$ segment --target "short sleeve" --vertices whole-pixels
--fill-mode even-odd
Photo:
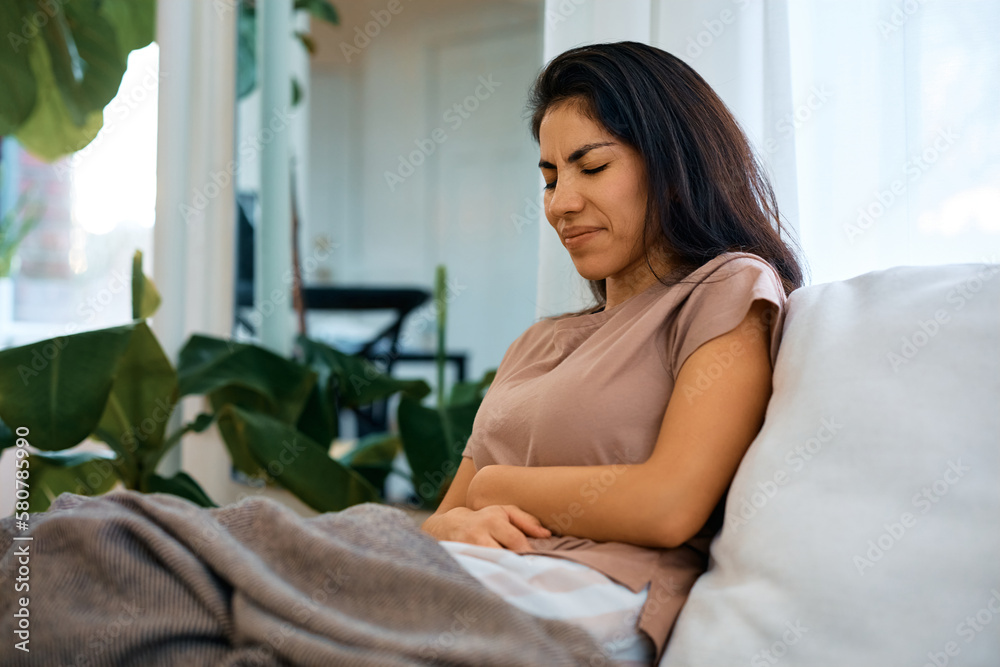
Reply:
[[[667,357],[670,364],[669,370],[675,382],[684,363],[695,350],[710,340],[733,330],[743,321],[755,300],[764,299],[777,307],[767,309],[759,322],[753,323],[758,331],[769,338],[772,368],[776,360],[784,320],[786,297],[781,281],[775,269],[762,259],[751,257],[738,257],[722,264],[705,278],[705,282],[697,285],[679,309],[668,334],[669,348]]]

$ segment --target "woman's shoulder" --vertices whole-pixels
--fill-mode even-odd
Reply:
[[[729,251],[720,254],[709,260],[696,271],[713,274],[720,273],[730,275],[749,268],[758,271],[763,271],[778,276],[776,269],[762,257],[752,253],[740,251]]]
[[[731,252],[713,258],[702,267],[701,276],[694,280],[689,292],[682,301],[671,322],[667,367],[676,381],[679,370],[691,353],[707,341],[733,330],[743,322],[755,301],[762,300],[774,304],[759,321],[769,329],[771,364],[775,362],[781,333],[787,298],[778,273],[765,259],[751,253]]]
[[[737,276],[743,281],[770,283],[774,290],[784,296],[783,284],[779,273],[768,261],[756,254],[739,251],[729,251],[716,256],[691,273],[684,282],[689,282],[691,290],[713,291],[712,285],[729,283],[729,279]]]

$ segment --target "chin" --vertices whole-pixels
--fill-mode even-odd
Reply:
[[[579,275],[590,282],[592,280],[597,281],[607,278],[611,273],[604,268],[595,266],[590,263],[581,261],[579,262],[575,261],[574,265]]]

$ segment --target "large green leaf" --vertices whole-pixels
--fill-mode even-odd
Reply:
[[[137,322],[129,344],[119,363],[110,395],[95,434],[121,456],[125,468],[129,473],[126,485],[135,489],[144,470],[152,471],[163,450],[165,428],[178,398],[177,374],[146,322]]]
[[[35,452],[28,457],[30,478],[29,495],[29,512],[47,511],[53,499],[65,492],[89,496],[100,495],[110,490],[119,479],[119,473],[113,452],[62,452],[46,454]]]
[[[217,507],[196,481],[184,472],[179,472],[172,477],[165,478],[155,474],[148,475],[144,481],[144,491],[148,493],[168,493],[189,500],[202,507]]]
[[[142,254],[138,249],[133,255],[132,278],[132,319],[145,319],[152,316],[161,304],[161,297],[154,283],[142,271]]]
[[[117,44],[122,57],[126,58],[131,51],[146,46],[155,39],[156,11],[156,0],[103,0],[99,7],[99,14],[112,25],[115,31]]]
[[[442,421],[437,410],[423,406],[419,402],[402,396],[399,404],[398,413],[399,428],[404,450],[412,472],[412,483],[415,491],[426,506],[436,506],[439,489],[446,478],[454,473],[449,468],[451,458]]]
[[[103,125],[103,109],[119,90],[130,50],[148,45],[155,36],[156,0],[4,0],[0,5],[0,30],[11,47],[0,50],[0,135],[14,134],[22,145],[35,156],[50,162],[84,147],[92,141]]]
[[[401,380],[382,374],[368,361],[358,356],[347,355],[325,344],[300,336],[297,341],[306,362],[318,377],[317,384],[297,424],[298,428],[327,449],[339,432],[338,413],[342,407],[355,407],[386,398],[398,392],[402,392],[419,400],[430,393],[430,389],[423,380]]]
[[[23,22],[22,2],[18,0],[6,0],[0,3],[0,35],[7,43],[0,47],[0,95],[0,136],[9,134],[18,128],[30,115],[36,104],[38,93],[35,78],[31,68],[29,57],[31,41],[35,32],[34,26],[29,22]]]
[[[287,424],[267,415],[251,413],[231,405],[225,407],[218,416],[218,420],[230,451],[234,458],[250,455],[261,469],[308,505],[320,512],[339,511],[353,505],[366,502],[379,502],[379,492],[363,477],[329,456],[321,447]]]
[[[221,419],[225,415],[230,414],[233,410],[238,409],[236,404],[230,403],[220,408],[220,412],[216,414],[218,429],[229,452],[234,467],[241,472],[251,477],[259,479],[266,479],[268,474],[265,468],[260,465],[250,449],[245,427],[242,421],[233,418]],[[252,410],[246,412],[254,414]]]
[[[181,396],[196,394],[208,394],[217,408],[228,402],[249,409],[266,412],[289,424],[294,424],[302,412],[317,379],[316,374],[301,365],[254,345],[233,342],[201,335],[193,335],[181,350],[178,371]]]
[[[479,404],[475,402],[448,406],[443,410],[427,407],[404,395],[400,401],[398,413],[399,428],[404,451],[412,471],[413,488],[426,505],[433,507],[439,502],[439,492],[444,482],[452,477],[457,470],[464,447],[472,431],[472,427]],[[450,432],[452,443],[446,434]]]
[[[339,420],[334,402],[330,400],[330,392],[324,389],[325,385],[317,381],[313,388],[296,424],[296,428],[322,447],[327,450],[339,432]]]
[[[336,437],[339,430],[339,419],[340,401],[336,393],[337,381],[334,374],[332,365],[323,358],[322,351],[314,341],[300,335],[296,340],[305,362],[317,375],[317,383],[303,416],[303,422],[299,427],[313,438],[315,434],[325,435],[326,430],[332,434],[326,444]]]
[[[114,27],[98,10],[102,3],[89,0],[69,0],[65,2],[45,2],[49,17],[41,29],[50,58],[52,70],[56,84],[74,124],[79,127],[84,125],[90,113],[102,110],[116,95],[126,68],[127,57],[119,49]]]
[[[42,450],[62,450],[78,444],[93,432],[105,410],[119,363],[129,345],[135,324],[76,334],[0,351],[0,418],[12,428],[24,426],[30,429],[31,445]]]
[[[453,385],[448,404],[456,404],[482,401],[488,388],[495,378],[496,372],[496,368],[485,372],[482,378],[477,381],[469,381],[457,382]]]
[[[392,471],[393,463],[401,447],[401,440],[397,434],[385,433],[376,433],[363,437],[352,450],[338,459],[343,465],[348,466],[366,479],[377,489],[384,489],[385,480]]]
[[[225,405],[234,405],[253,412],[274,415],[276,411],[273,401],[263,394],[255,390],[237,385],[228,385],[212,391],[207,394],[213,413],[218,413]]]
[[[430,387],[422,380],[403,380],[394,378],[382,373],[368,360],[357,355],[348,355],[322,343],[300,336],[297,340],[303,351],[306,364],[318,373],[321,386],[326,386],[329,391],[337,390],[340,400],[340,406],[349,408],[361,406],[386,398],[398,392],[417,400],[421,399],[430,393]]]
[[[257,82],[256,45],[257,24],[255,13],[250,5],[246,1],[241,1],[239,10],[237,28],[237,98],[241,99],[254,90]]]
[[[103,124],[103,111],[99,109],[88,114],[83,125],[79,126],[75,123],[58,89],[52,70],[49,53],[43,40],[37,38],[31,41],[29,58],[32,72],[37,84],[38,98],[30,117],[14,132],[18,142],[28,151],[38,158],[51,162],[85,147],[97,136]]]
[[[314,17],[327,22],[333,25],[339,25],[339,16],[334,6],[327,0],[295,0],[294,5],[294,10],[300,10],[305,9]]]

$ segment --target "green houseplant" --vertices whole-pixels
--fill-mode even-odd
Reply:
[[[149,45],[155,38],[156,0],[4,0],[0,5],[0,32],[5,42],[0,55],[0,136],[13,135],[24,148],[40,159],[51,162],[85,147],[95,138],[104,125],[103,110],[117,93],[126,69],[129,52]],[[256,27],[255,0],[239,0],[238,43],[239,52],[238,95],[242,98],[256,86]],[[292,9],[336,25],[339,20],[334,6],[326,0],[292,0]],[[308,33],[294,34],[311,54],[316,49]],[[300,85],[292,81],[292,95],[295,103],[301,98]]]
[[[401,447],[413,470],[412,482],[424,506],[435,507],[455,468],[492,371],[478,382],[456,383],[447,402],[440,386],[436,409],[420,404],[431,390],[422,380],[401,380],[380,374],[370,362],[300,336],[301,362],[284,358],[258,346],[199,335],[191,336],[182,349],[176,371],[146,323],[161,301],[153,283],[141,273],[141,253],[135,253],[132,281],[133,322],[126,325],[70,335],[0,352],[0,449],[15,444],[11,428],[28,427],[35,452],[30,455],[30,511],[44,511],[55,496],[65,491],[89,495],[104,493],[121,480],[126,488],[179,495],[207,507],[214,504],[192,477],[182,472],[168,478],[156,474],[157,463],[187,432],[204,430],[216,422],[236,469],[286,488],[317,511],[338,511],[356,503],[382,501],[380,490]],[[339,409],[364,405],[400,392],[399,434],[373,434],[361,440],[348,454],[335,459],[328,452],[339,430]],[[204,395],[212,409],[167,436],[166,425],[181,396]],[[88,436],[106,443],[110,451],[90,452],[73,449]],[[443,305],[443,271],[439,271],[438,300]],[[443,339],[439,338],[439,369],[443,362]],[[444,329],[443,307],[439,311],[439,335]]]
[[[412,472],[412,484],[422,507],[437,508],[461,461],[461,454],[472,431],[475,416],[489,386],[495,376],[495,369],[487,371],[480,380],[455,383],[449,395],[445,393],[444,371],[446,346],[445,337],[447,313],[446,272],[444,266],[437,266],[435,280],[435,301],[437,317],[437,344],[436,355],[437,377],[437,398],[435,407],[425,406],[418,400],[404,394],[400,399],[398,417],[400,432]]]
[[[179,440],[180,433],[165,437],[166,424],[178,400],[176,374],[145,320],[160,305],[156,289],[141,273],[141,253],[137,253],[133,263],[132,290],[133,322],[127,325],[65,336],[0,352],[0,419],[15,428],[29,428],[30,443],[38,450],[29,457],[31,511],[43,511],[55,495],[65,490],[91,495],[107,492],[120,479],[126,487],[149,491],[169,491],[207,505],[212,503],[189,475],[182,473],[166,479],[155,474],[156,465],[168,449]],[[90,436],[109,445],[110,452],[66,451]],[[201,417],[181,430],[203,430],[211,421]],[[0,435],[0,448],[11,444],[8,430]]]
[[[0,31],[6,44],[0,51],[0,109],[0,136],[12,135],[33,155],[50,162],[84,147],[94,139],[103,125],[103,109],[118,92],[130,51],[147,46],[155,37],[156,0],[6,0],[0,4]]]
[[[239,0],[239,10],[237,26],[237,96],[239,100],[250,94],[257,87],[257,15],[256,10],[257,0]],[[332,25],[339,25],[339,16],[334,6],[327,0],[293,0],[293,11],[306,11],[313,18],[324,21]],[[317,51],[315,43],[309,34],[296,31],[294,35],[311,56]],[[294,78],[291,83],[291,98],[293,107],[302,100],[302,85]]]

